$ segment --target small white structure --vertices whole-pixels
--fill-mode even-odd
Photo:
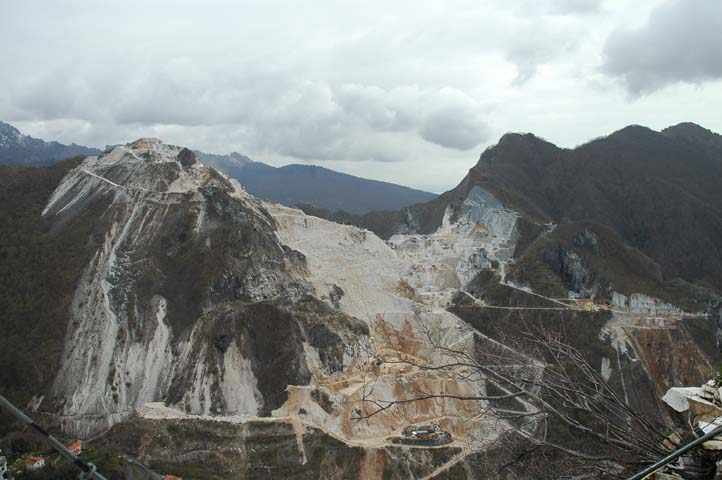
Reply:
[[[7,461],[5,456],[0,455],[0,480],[4,480],[5,478],[5,474],[7,471]],[[0,453],[2,453],[1,449]]]
[[[29,470],[39,470],[45,466],[45,459],[41,456],[29,456],[24,459],[25,464],[25,468]]]
[[[702,395],[703,391],[703,387],[671,387],[661,399],[676,411],[681,413],[686,411],[690,408],[689,401],[689,397],[698,397]]]

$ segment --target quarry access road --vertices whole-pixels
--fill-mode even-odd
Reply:
[[[512,310],[541,310],[564,311],[566,310],[581,311],[583,309],[571,307],[565,304],[560,304],[565,306],[563,307],[519,307],[505,306],[489,305],[481,301],[465,290],[458,290],[462,293],[470,298],[478,308]],[[528,291],[517,287],[512,287],[524,292],[529,293],[546,298],[546,297]]]
[[[133,186],[121,185],[114,182],[102,176],[90,171],[86,169],[82,169],[83,172],[90,176],[94,177],[115,187],[126,190],[134,190],[146,193],[155,193],[162,194],[168,192],[157,192],[146,189],[141,187]]]

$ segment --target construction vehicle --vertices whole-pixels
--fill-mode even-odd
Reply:
[[[433,423],[434,424],[416,426],[410,425],[406,426],[402,431],[402,436],[390,439],[394,444],[399,444],[421,446],[438,446],[447,444],[452,442],[452,437],[450,433],[443,429],[440,425]]]

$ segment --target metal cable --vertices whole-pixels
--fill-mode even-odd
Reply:
[[[690,450],[722,433],[722,426],[720,426],[673,452],[659,461],[640,472],[628,478],[627,480],[644,480],[650,475],[656,472]]]

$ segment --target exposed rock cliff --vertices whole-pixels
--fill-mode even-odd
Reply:
[[[79,155],[93,155],[101,152],[96,149],[74,144],[66,145],[54,141],[48,142],[23,134],[13,126],[0,121],[0,164],[9,165],[41,165],[59,161],[71,157]]]
[[[81,277],[72,303],[63,359],[53,387],[38,409],[59,412],[66,431],[84,435],[94,434],[133,414],[136,408],[148,402],[163,400],[193,414],[264,415],[283,404],[286,384],[307,384],[310,378],[304,350],[319,322],[332,329],[320,349],[329,369],[343,363],[334,349],[350,349],[365,330],[351,319],[334,312],[308,296],[314,290],[304,277],[306,268],[303,257],[280,244],[275,234],[276,223],[260,203],[245,193],[239,185],[202,165],[191,151],[164,144],[154,139],[143,139],[127,146],[119,146],[103,156],[87,158],[64,178],[48,202],[43,215],[51,220],[53,230],[62,230],[69,221],[97,203],[106,205],[94,220],[102,227],[102,242]]]
[[[722,302],[716,290],[667,275],[677,267],[661,261],[649,244],[630,243],[625,221],[605,223],[583,220],[614,208],[605,194],[593,193],[599,204],[564,205],[544,176],[561,164],[557,148],[530,135],[507,135],[488,152],[458,187],[431,202],[383,216],[384,239],[363,228],[335,223],[297,210],[256,200],[237,184],[200,163],[192,151],[147,138],[86,159],[69,171],[48,200],[43,213],[50,234],[84,241],[77,282],[72,291],[60,365],[51,386],[35,398],[34,407],[59,419],[63,430],[86,437],[109,429],[131,453],[164,469],[211,478],[273,474],[303,478],[479,478],[508,468],[521,478],[542,477],[563,468],[570,452],[613,457],[626,452],[591,434],[581,449],[579,435],[590,433],[554,416],[554,410],[568,408],[568,401],[549,404],[541,393],[554,373],[555,357],[542,353],[531,332],[551,332],[568,346],[597,386],[632,410],[643,414],[655,428],[674,427],[674,420],[658,398],[670,385],[696,383],[708,376],[720,358],[715,340]],[[451,444],[434,450],[394,444],[407,424],[433,423],[450,434]],[[650,136],[634,130],[613,135],[612,144],[646,144]],[[131,445],[134,433],[144,441]],[[564,218],[566,210],[582,217]],[[712,140],[705,155],[717,146]]]

